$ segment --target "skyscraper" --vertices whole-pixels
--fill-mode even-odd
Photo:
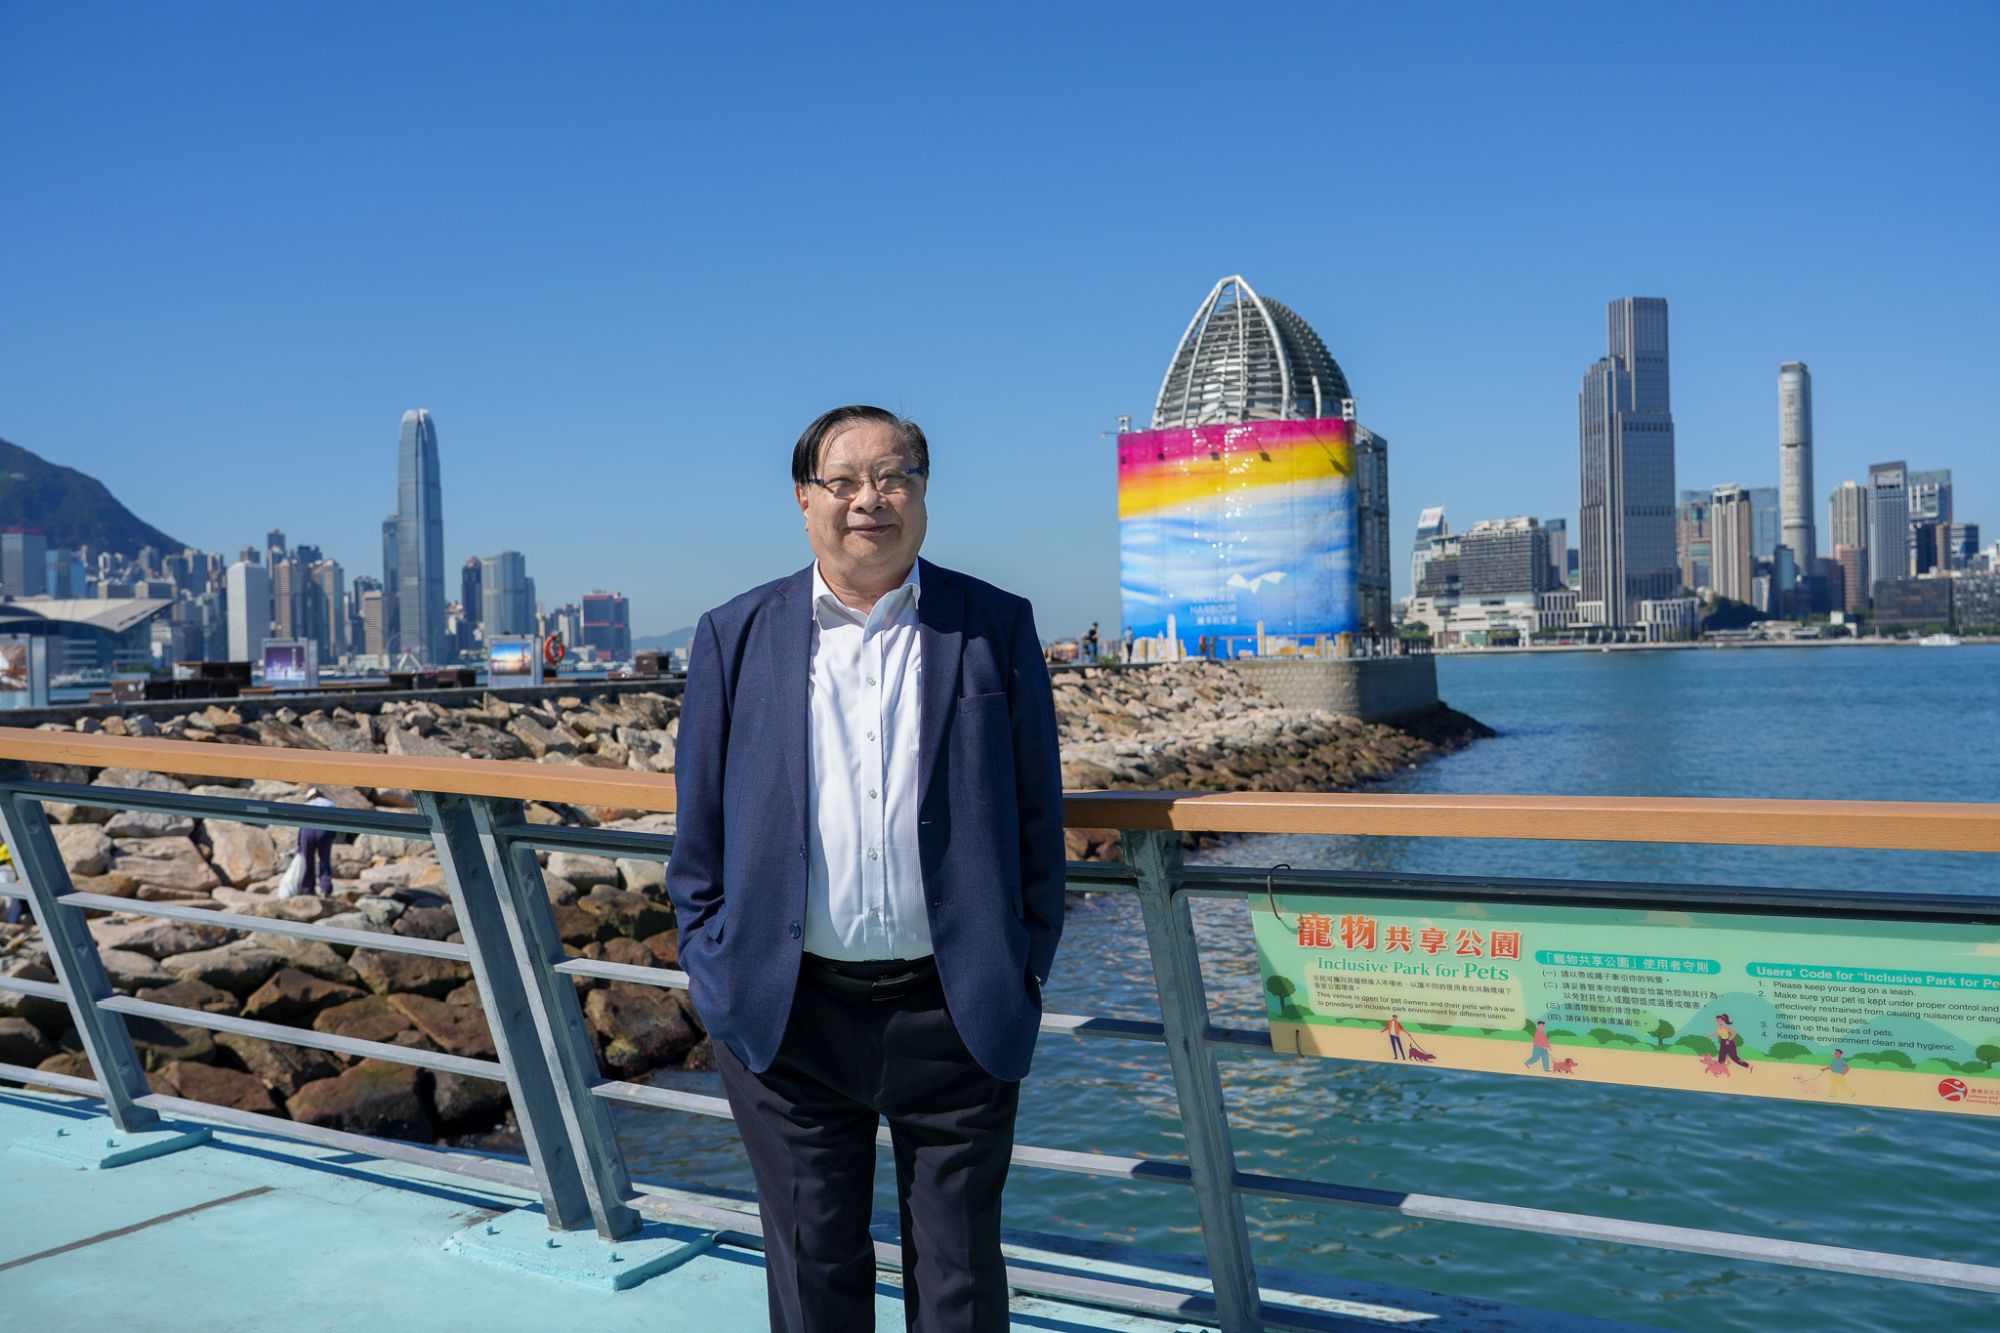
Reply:
[[[1421,511],[1412,555],[1411,586],[1413,595],[1424,580],[1425,568],[1432,556],[1439,539],[1450,535],[1450,526],[1443,506],[1426,507]]]
[[[1567,518],[1555,518],[1541,520],[1541,527],[1548,535],[1551,570],[1551,589],[1566,586],[1567,548]]]
[[[519,552],[506,551],[483,560],[481,621],[488,643],[497,635],[520,635],[535,633],[535,606],[532,582],[525,573],[525,559]]]
[[[601,658],[618,661],[630,661],[632,649],[628,601],[622,593],[595,591],[585,595],[582,602],[581,627],[583,644],[595,648]]]
[[[1752,549],[1754,559],[1767,562],[1772,560],[1781,539],[1780,489],[1774,486],[1748,488],[1752,517]]]
[[[342,567],[336,561],[323,559],[311,566],[312,609],[310,634],[320,645],[322,661],[333,662],[349,650],[345,611]]]
[[[231,660],[259,662],[272,618],[272,603],[268,571],[260,564],[240,560],[228,569],[226,583],[228,653]]]
[[[1813,493],[1812,389],[1810,372],[1804,362],[1783,362],[1778,378],[1781,481],[1781,542],[1792,550],[1800,575],[1809,575],[1813,570],[1817,554],[1813,515]]]
[[[1607,313],[1608,353],[1585,373],[1579,399],[1581,495],[1579,545],[1582,552],[1579,609],[1585,621],[1615,628],[1638,624],[1640,602],[1673,597],[1678,585],[1674,523],[1674,431],[1670,394],[1668,311],[1666,299],[1633,297],[1610,302]]]
[[[1911,577],[1911,540],[1909,516],[1908,471],[1903,461],[1870,465],[1868,488],[1868,595],[1872,600],[1876,587],[1885,582]]]
[[[396,592],[400,653],[415,656],[422,665],[433,666],[446,660],[445,641],[444,549],[439,452],[435,428],[427,411],[413,408],[402,420],[399,448],[399,487],[397,517],[398,556]]]
[[[1354,432],[1357,510],[1359,621],[1362,632],[1386,638],[1395,636],[1392,610],[1390,512],[1386,438],[1357,424]]]
[[[1909,502],[1909,518],[1911,523],[1950,523],[1954,521],[1952,476],[1950,468],[1910,472],[1908,480]]]
[[[1851,479],[1843,482],[1830,496],[1830,543],[1837,550],[1844,546],[1852,551],[1846,595],[1853,604],[1845,608],[1851,610],[1866,605],[1868,568],[1867,551],[1868,516],[1868,490]]]
[[[48,566],[46,536],[41,528],[16,526],[7,528],[0,536],[0,591],[13,598],[41,595],[46,591]]]
[[[1730,485],[1714,489],[1709,514],[1712,587],[1717,596],[1745,603],[1753,602],[1752,582],[1755,572],[1753,515],[1750,493],[1745,487]]]
[[[468,558],[461,571],[461,603],[463,620],[472,625],[480,625],[483,612],[482,577],[482,561],[475,556]]]
[[[400,543],[398,517],[392,514],[383,521],[382,530],[383,552],[383,570],[381,582],[382,604],[378,618],[381,642],[381,655],[393,656],[401,650],[397,609],[397,598],[399,586]]]
[[[1710,509],[1713,493],[1693,490],[1681,490],[1676,512],[1676,556],[1682,587],[1691,590],[1712,586],[1712,545],[1710,533]]]

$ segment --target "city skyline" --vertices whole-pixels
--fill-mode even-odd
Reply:
[[[1363,393],[1366,422],[1391,440],[1396,543],[1432,503],[1467,519],[1529,513],[1575,520],[1575,393],[1609,297],[1650,291],[1673,301],[1678,474],[1692,484],[1778,482],[1771,452],[1771,367],[1800,359],[1814,372],[1816,476],[1864,478],[1884,420],[1914,442],[1893,452],[1951,465],[1968,514],[2000,495],[2000,457],[1986,413],[1983,315],[2000,291],[1987,244],[2000,192],[1991,178],[2000,98],[1977,61],[2000,34],[1990,9],[1894,27],[1860,5],[1743,15],[1723,29],[1667,14],[1611,12],[1589,26],[1562,15],[1457,9],[1447,23],[1374,10],[1300,11],[1286,20],[1299,41],[1366,53],[1341,65],[1341,96],[1278,80],[1225,106],[1130,97],[1128,80],[1206,59],[1214,28],[1190,12],[1072,15],[1061,44],[1009,16],[943,14],[916,28],[871,15],[803,15],[779,33],[722,10],[596,18],[516,13],[504,24],[423,11],[349,24],[278,9],[239,14],[227,30],[139,9],[109,27],[60,6],[14,10],[0,54],[0,112],[36,130],[7,144],[15,204],[0,267],[12,317],[0,331],[0,435],[96,476],[186,543],[235,552],[243,517],[313,535],[353,573],[377,569],[382,418],[423,402],[444,425],[455,554],[526,550],[546,588],[623,582],[645,635],[678,627],[747,584],[806,563],[784,464],[801,425],[834,402],[879,401],[923,421],[934,443],[930,555],[1033,596],[1050,635],[1116,614],[1115,417],[1143,417],[1159,386],[1161,348],[1217,273],[1247,272],[1308,316]],[[1169,184],[1193,154],[1232,165],[1217,206],[1189,207]],[[827,61],[866,53],[899,67],[896,95],[826,81]],[[1296,126],[1325,123],[1344,146],[1338,172],[1297,172]],[[1610,206],[1591,157],[1631,163],[1647,180],[1643,207]],[[993,501],[1058,468],[1071,479],[1000,515]],[[1511,69],[1506,115],[1491,114],[1493,62]],[[659,62],[689,49],[709,56],[663,81]],[[1667,75],[1691,68],[1710,92],[1695,98]],[[1676,91],[1630,99],[1635,76]],[[423,100],[376,96],[394,86],[425,86]],[[1022,518],[1061,541],[1022,541]],[[389,208],[415,185],[422,209]]]

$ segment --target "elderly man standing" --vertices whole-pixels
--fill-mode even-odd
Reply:
[[[771,1328],[833,1333],[873,1327],[875,1271],[869,1232],[878,1116],[888,1121],[896,1166],[907,1326],[939,1333],[1006,1328],[1008,1293],[998,1233],[1019,1093],[1038,1033],[1041,998],[1063,924],[1064,878],[1060,776],[1052,689],[1027,601],[921,559],[930,459],[922,429],[880,407],[848,406],[825,413],[805,429],[792,454],[793,483],[815,563],[703,615],[692,645],[677,747],[678,825],[667,884],[678,913],[681,957],[756,1178],[765,1239]]]

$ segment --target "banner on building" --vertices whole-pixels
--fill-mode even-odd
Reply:
[[[2000,927],[1928,922],[1871,921],[1391,899],[1277,899],[1252,904],[1273,1048],[1281,1052],[1595,1082],[2000,1116]]]
[[[49,705],[48,641],[45,637],[25,635],[0,635],[0,709],[42,708]]]
[[[263,645],[261,671],[263,683],[266,687],[285,690],[315,690],[319,684],[319,667],[317,642],[304,639],[266,639]]]
[[[1353,632],[1359,623],[1353,423],[1338,419],[1264,421],[1127,433],[1118,439],[1121,595],[1124,624],[1141,639],[1165,635],[1171,616],[1176,636],[1191,654],[1202,638],[1254,640],[1261,622],[1267,635],[1297,637]]]

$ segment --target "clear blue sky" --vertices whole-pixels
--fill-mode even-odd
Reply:
[[[441,434],[448,558],[520,548],[548,606],[604,585],[628,592],[638,633],[660,632],[807,557],[785,472],[791,439],[824,406],[875,400],[921,419],[935,443],[930,555],[1032,595],[1048,636],[1117,617],[1113,418],[1145,415],[1183,325],[1215,279],[1236,271],[1310,320],[1351,378],[1363,420],[1390,439],[1400,589],[1418,507],[1443,502],[1455,523],[1515,513],[1573,515],[1577,500],[1575,398],[1582,370],[1603,351],[1605,301],[1629,293],[1670,298],[1681,485],[1776,484],[1776,367],[1803,358],[1815,373],[1819,491],[1890,456],[1956,470],[1960,513],[2000,531],[2000,462],[1993,400],[2000,190],[2000,11],[1993,6],[1114,5],[910,6],[105,4],[0,0],[0,436],[104,478],[141,516],[194,545],[233,552],[273,526],[375,573],[401,413],[427,406]]]

